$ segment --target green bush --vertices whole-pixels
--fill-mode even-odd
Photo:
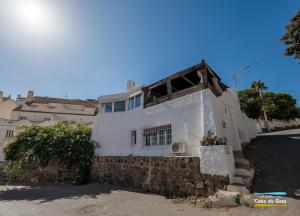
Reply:
[[[89,172],[94,154],[95,148],[94,142],[91,139],[91,128],[74,122],[66,121],[55,124],[52,126],[39,126],[23,127],[21,130],[4,149],[5,156],[5,160],[12,162],[21,166],[24,164],[30,163],[33,161],[37,162],[42,166],[46,166],[51,161],[57,162],[66,166],[70,169],[73,169],[78,175],[77,183],[84,183],[88,181]]]

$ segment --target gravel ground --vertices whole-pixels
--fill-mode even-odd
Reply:
[[[278,215],[289,216],[299,215],[300,205],[300,201],[295,199],[288,198],[288,207],[261,207],[251,208],[243,207],[216,209],[205,209],[200,207],[196,207],[185,203],[178,203],[159,195],[147,194],[141,192],[109,185],[91,184],[79,186],[73,185],[47,186],[36,187],[16,186],[0,186],[0,216],[94,216],[98,215],[131,216],[158,216],[162,215],[166,216],[197,215],[209,216],[216,215],[237,215],[242,216],[255,215],[274,216]]]

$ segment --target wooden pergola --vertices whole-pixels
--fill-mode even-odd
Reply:
[[[144,98],[144,108],[148,107],[170,100],[192,93],[198,91],[208,88],[217,96],[218,96],[229,87],[222,83],[220,78],[207,64],[203,59],[201,63],[193,66],[177,73],[161,80],[157,82],[143,88]]]

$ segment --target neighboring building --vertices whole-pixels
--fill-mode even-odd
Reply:
[[[27,120],[34,123],[40,123],[46,121],[55,121],[72,120],[84,123],[92,123],[94,118],[98,111],[98,104],[96,100],[83,100],[65,99],[46,97],[34,96],[33,91],[29,91],[25,101],[22,97],[17,98],[17,104],[21,104],[14,109],[13,110],[11,116],[11,121]],[[21,99],[22,103],[18,102],[19,99]]]
[[[126,93],[103,96],[99,97],[100,111],[94,121],[92,138],[100,145],[96,150],[97,155],[104,156],[192,156],[209,159],[214,158],[213,167],[202,167],[203,173],[227,175],[232,177],[234,173],[234,163],[233,152],[238,152],[242,150],[241,144],[249,141],[256,136],[257,130],[256,123],[241,112],[237,94],[222,83],[220,78],[203,60],[202,62],[148,86],[136,87],[133,81],[129,81]],[[207,148],[201,146],[202,139],[209,131],[220,137],[227,137],[227,146],[217,146],[215,152],[210,152],[212,156],[205,156]]]
[[[60,121],[70,120],[88,124],[92,124],[94,118],[98,111],[98,102],[95,100],[89,100],[65,99],[46,97],[34,96],[34,91],[29,91],[26,98],[19,96],[17,97],[16,102],[11,99],[11,104],[14,104],[14,106],[7,106],[6,111],[2,113],[2,108],[0,113],[2,116],[5,112],[7,118],[5,120],[4,118],[0,119],[0,160],[3,159],[3,155],[1,156],[2,149],[5,144],[9,139],[17,134],[19,127],[25,125],[29,126],[34,124],[37,125],[51,125],[56,123]],[[7,98],[6,101],[10,101]],[[0,109],[1,107],[1,101],[0,103]],[[7,110],[11,110],[9,113]]]
[[[4,94],[1,90],[0,93],[0,119],[10,119],[11,114],[12,110],[16,107],[16,102],[10,97],[4,97]]]

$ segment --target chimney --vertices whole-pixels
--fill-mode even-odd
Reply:
[[[34,94],[34,92],[32,91],[28,91],[26,102],[33,102]]]
[[[4,95],[3,91],[0,91],[0,103],[3,102],[3,95]]]
[[[135,89],[136,88],[135,85],[135,81],[131,80],[128,80],[127,83],[127,91],[131,91]]]

